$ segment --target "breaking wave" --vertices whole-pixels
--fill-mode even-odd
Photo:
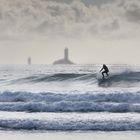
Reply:
[[[19,111],[36,112],[140,112],[140,104],[136,104],[122,103],[103,103],[85,102],[69,102],[61,101],[63,102],[47,103],[42,102],[40,103],[33,102],[29,103],[4,103],[0,104],[0,111]]]
[[[102,112],[100,111],[107,112],[140,112],[140,93],[139,91],[135,92],[123,92],[113,91],[112,93],[108,93],[102,92],[101,93],[97,92],[88,92],[82,93],[79,91],[74,91],[70,93],[59,93],[45,92],[41,93],[21,92],[8,92],[8,91],[0,94],[0,110],[3,111],[17,111],[38,112]]]
[[[109,119],[111,120],[96,120],[92,119],[82,120],[63,120],[59,119],[58,121],[56,120],[50,121],[52,120],[47,120],[29,119],[20,119],[2,120],[1,118],[0,123],[0,127],[3,129],[8,129],[21,130],[19,129],[28,130],[47,130],[64,131],[73,131],[78,130],[85,131],[89,130],[106,131],[119,131],[136,130],[140,130],[140,121],[136,119],[132,120],[126,119],[127,118],[120,120]]]

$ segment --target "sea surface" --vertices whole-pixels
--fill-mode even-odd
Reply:
[[[100,71],[102,65],[1,65],[0,68],[0,130],[4,131],[8,130],[13,131],[21,130],[26,131],[35,131],[33,130],[42,131],[91,131],[136,131],[140,130],[140,66],[120,65],[108,65],[110,72],[109,77],[103,80]]]

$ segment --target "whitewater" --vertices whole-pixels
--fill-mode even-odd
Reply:
[[[103,65],[1,65],[0,68],[0,130],[30,130],[73,131],[78,131],[76,130],[85,131],[133,131],[140,130],[140,66],[120,65],[108,65],[110,71],[109,76],[106,80],[102,80],[102,76],[99,71]]]

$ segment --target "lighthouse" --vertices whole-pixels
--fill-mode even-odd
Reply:
[[[62,59],[60,59],[54,62],[53,64],[75,64],[73,62],[69,60],[69,52],[68,48],[65,48],[64,51],[64,58]]]
[[[28,57],[27,61],[28,65],[31,65],[31,57]]]

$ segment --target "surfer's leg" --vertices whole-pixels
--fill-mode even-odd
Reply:
[[[105,71],[102,72],[102,73],[104,79],[104,75]]]
[[[106,75],[109,76],[108,72],[106,72]]]

